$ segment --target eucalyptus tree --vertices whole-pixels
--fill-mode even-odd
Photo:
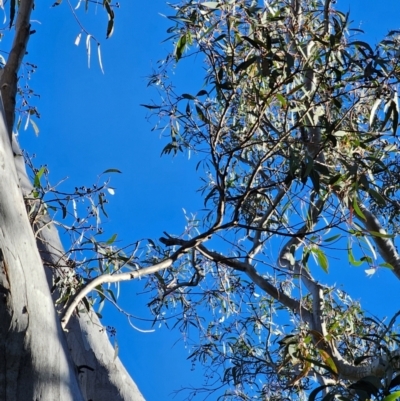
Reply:
[[[34,33],[31,27],[31,13],[34,7],[34,0],[0,2],[1,9],[8,5],[7,18],[2,24],[2,35],[11,37],[3,43],[11,43],[10,49],[2,48],[7,57],[2,64],[0,74],[1,101],[0,106],[0,155],[1,163],[0,186],[0,341],[0,400],[143,400],[142,396],[117,356],[96,314],[88,307],[85,313],[73,316],[67,332],[63,332],[59,316],[62,303],[55,308],[56,299],[62,298],[65,291],[72,293],[79,282],[68,254],[63,249],[60,239],[50,216],[51,206],[47,207],[42,198],[43,190],[40,181],[45,171],[44,167],[36,170],[33,183],[29,180],[25,167],[24,159],[13,132],[19,125],[14,123],[17,103],[19,117],[35,116],[38,112],[29,102],[30,90],[21,86],[19,79],[20,67],[24,60],[30,35]],[[111,35],[114,18],[114,4],[107,0],[102,4],[109,18],[107,36]],[[73,202],[82,195],[79,189],[67,199]],[[102,197],[102,189],[95,187],[92,192]],[[94,39],[88,35],[87,45]],[[63,211],[66,206],[58,199]],[[58,0],[53,5],[59,5],[62,0]]]
[[[391,31],[376,47],[364,42],[360,30],[352,28],[348,14],[335,9],[332,0],[236,0],[202,1],[186,0],[172,7],[170,34],[175,47],[149,79],[160,93],[160,101],[145,105],[159,120],[157,126],[169,139],[163,154],[191,153],[197,160],[205,209],[187,219],[187,225],[181,234],[169,233],[148,248],[147,263],[164,263],[157,274],[150,276],[147,285],[156,292],[150,305],[156,317],[161,319],[165,310],[173,307],[181,312],[177,325],[187,334],[196,327],[199,339],[191,341],[191,360],[205,365],[207,374],[205,388],[193,390],[192,395],[211,391],[228,400],[274,399],[380,399],[398,396],[398,335],[395,329],[395,317],[387,325],[366,315],[359,304],[338,288],[321,283],[319,271],[329,272],[328,249],[340,252],[354,265],[364,264],[370,274],[380,266],[391,269],[395,278],[400,278],[400,258],[394,243],[399,230],[399,143],[397,135],[399,113],[398,96],[400,31]],[[192,93],[179,93],[171,77],[188,58],[205,84]]]
[[[2,129],[2,155],[7,173],[1,175],[0,217],[1,221],[1,289],[5,302],[1,304],[0,346],[2,355],[0,388],[4,399],[141,399],[140,395],[114,353],[90,305],[97,299],[113,298],[107,285],[146,276],[146,286],[155,293],[149,304],[156,320],[167,318],[166,310],[171,308],[192,349],[190,360],[206,365],[206,386],[191,393],[212,392],[221,399],[374,399],[396,398],[398,359],[396,315],[387,325],[370,317],[344,292],[320,282],[320,270],[329,272],[329,250],[342,251],[352,264],[364,264],[371,273],[381,264],[400,278],[400,261],[394,241],[398,231],[398,96],[397,92],[399,32],[393,30],[375,48],[360,39],[361,32],[351,28],[349,15],[336,10],[330,0],[275,0],[265,1],[233,0],[203,1],[185,0],[173,6],[172,26],[169,30],[175,47],[149,79],[161,93],[161,101],[145,106],[160,119],[156,126],[170,138],[162,153],[190,152],[197,160],[205,209],[187,217],[187,224],[181,233],[166,233],[159,241],[137,242],[130,252],[116,247],[113,239],[99,243],[83,228],[74,243],[75,249],[91,247],[95,256],[86,263],[70,259],[62,248],[42,196],[46,190],[39,182],[46,170],[36,170],[32,187],[26,176],[19,150],[12,135],[18,69],[30,34],[29,22],[33,1],[19,2],[15,41],[0,82],[5,106],[5,122]],[[168,75],[188,58],[194,58],[205,83],[193,93],[178,93]],[[62,316],[59,321],[43,271],[44,264]],[[114,16],[111,1],[103,1],[109,20],[107,34],[111,35]],[[101,191],[90,213],[93,218],[105,205]],[[90,191],[77,189],[75,196],[98,194],[95,186]],[[70,199],[56,198],[63,215]],[[46,343],[57,353],[42,353]],[[10,2],[11,11],[15,12],[15,2]],[[195,342],[192,330],[197,329]]]

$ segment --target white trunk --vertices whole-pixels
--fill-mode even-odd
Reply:
[[[96,316],[92,316],[89,323],[88,316],[74,317],[68,327],[67,339],[61,328],[60,320],[51,295],[48,281],[52,272],[46,276],[33,232],[28,219],[21,189],[27,190],[30,185],[20,156],[14,156],[5,123],[2,103],[0,109],[0,401],[35,400],[51,401],[86,400],[106,401],[117,400],[144,401],[141,394],[117,357],[114,361],[114,351],[105,332],[98,329],[100,324]],[[48,248],[63,253],[57,232],[52,225],[49,229],[44,230],[47,241],[53,241],[41,245],[41,251],[49,255]],[[79,374],[77,366],[86,365],[94,370],[83,369]]]

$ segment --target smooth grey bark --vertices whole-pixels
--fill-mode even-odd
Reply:
[[[118,357],[115,357],[115,352],[103,327],[95,313],[91,313],[86,315],[81,313],[79,317],[73,314],[70,320],[67,329],[64,333],[67,340],[70,355],[76,367],[83,367],[78,375],[80,387],[85,400],[108,401],[145,401],[139,390]],[[66,255],[57,230],[47,214],[40,216],[33,231],[39,231],[37,238],[37,246],[43,262],[49,288],[53,287],[53,279],[67,268]],[[29,197],[33,187],[27,175],[23,158],[19,147],[14,136],[13,141],[13,151],[16,156],[15,160],[22,194]],[[58,297],[57,292],[53,292],[53,305]],[[58,325],[60,319],[61,313],[58,317]]]
[[[1,102],[0,113],[0,288],[0,398],[3,401],[28,400],[70,400],[83,401],[77,378],[77,373],[69,354],[67,342],[64,336],[56,313],[35,239],[27,215],[20,187],[5,121],[3,106]]]
[[[55,268],[62,264],[64,252],[57,231],[47,215],[42,215],[37,226],[47,225],[40,234],[35,236],[30,225],[24,201],[24,195],[28,195],[32,189],[19,148],[12,134],[17,90],[18,70],[25,55],[30,33],[30,17],[34,2],[30,0],[21,0],[18,4],[14,38],[5,66],[0,72],[0,89],[4,102],[0,99],[0,380],[0,400],[44,400],[48,401],[91,400],[144,401],[143,397],[118,358],[114,358],[114,350],[96,315],[73,316],[67,332],[62,331],[59,315],[55,308],[50,289],[54,276],[60,272]],[[44,269],[43,262],[54,267]],[[78,366],[89,366],[78,372]]]

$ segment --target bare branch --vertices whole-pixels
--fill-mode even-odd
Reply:
[[[11,50],[5,66],[2,72],[0,80],[0,85],[1,93],[4,105],[6,119],[10,142],[12,141],[12,130],[14,125],[18,75],[17,76],[22,60],[26,53],[27,44],[30,36],[30,17],[34,2],[33,0],[26,0],[19,2],[18,13],[15,26],[16,32]]]
[[[67,308],[61,320],[62,327],[65,331],[69,320],[73,312],[78,306],[85,296],[86,296],[98,286],[107,283],[114,283],[133,280],[134,279],[146,276],[168,268],[180,255],[179,253],[175,253],[172,257],[154,265],[132,272],[117,274],[107,274],[96,277],[81,289],[74,297],[72,301]]]

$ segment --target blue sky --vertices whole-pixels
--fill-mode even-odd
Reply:
[[[37,122],[40,132],[37,138],[31,129],[20,132],[21,145],[36,156],[35,165],[47,164],[50,170],[50,179],[54,183],[69,176],[64,188],[93,184],[100,173],[109,168],[119,168],[124,174],[113,175],[111,185],[117,189],[108,210],[110,218],[104,225],[110,236],[115,233],[126,243],[142,238],[159,238],[163,232],[180,233],[185,223],[182,208],[192,213],[203,206],[196,189],[201,185],[195,173],[195,162],[184,157],[160,157],[164,143],[156,132],[151,132],[152,125],[146,119],[147,111],[138,105],[157,99],[157,94],[147,87],[146,77],[171,48],[171,42],[162,42],[167,36],[166,30],[171,23],[159,14],[170,14],[164,0],[141,1],[120,0],[121,8],[117,10],[115,32],[111,39],[105,40],[107,19],[105,13],[92,4],[88,15],[79,14],[87,30],[101,42],[102,58],[105,74],[101,74],[94,44],[92,48],[91,66],[89,70],[84,35],[78,47],[73,44],[80,30],[65,0],[59,7],[51,8],[54,0],[36,2],[33,27],[37,32],[32,36],[25,61],[39,65],[29,84],[40,97],[34,100],[42,117]],[[151,334],[143,334],[132,329],[127,323],[125,317],[108,307],[104,322],[116,326],[118,331],[119,355],[148,401],[174,399],[172,392],[182,386],[201,384],[201,368],[191,371],[191,365],[186,359],[189,353],[180,340],[180,333],[162,328]],[[346,278],[346,289],[372,313],[390,316],[397,308],[397,282],[390,272],[381,269],[373,278],[366,278],[363,268],[350,267],[347,261],[333,261],[329,281],[340,283]],[[378,2],[367,0],[342,0],[335,6],[344,11],[350,9],[354,27],[360,27],[366,31],[368,41],[376,42],[390,29],[399,29],[400,4],[394,1]],[[139,286],[128,282],[122,286],[121,304],[131,313],[143,317],[150,317],[146,309],[146,296],[138,296]],[[193,60],[187,65],[179,66],[175,80],[184,93],[201,89],[201,84],[191,73]],[[142,329],[150,328],[149,322],[134,321]],[[174,400],[185,398],[181,393]],[[79,1],[71,0],[73,5]]]

